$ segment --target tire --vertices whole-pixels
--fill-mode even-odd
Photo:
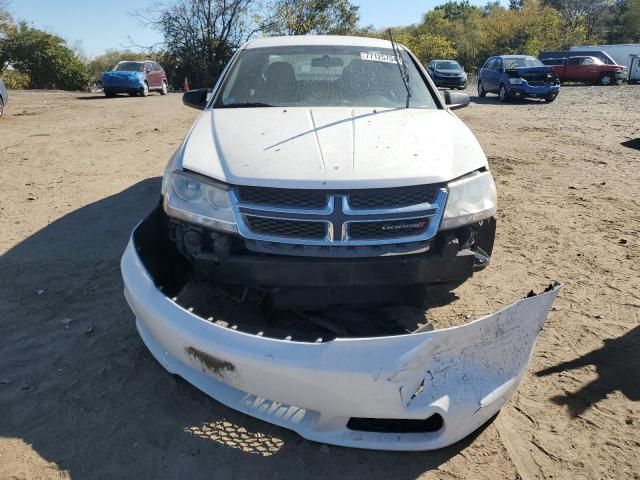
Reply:
[[[104,93],[106,97],[111,98],[115,97],[115,92],[113,90],[109,89],[104,89]]]
[[[2,97],[0,97],[0,119],[3,115],[4,109],[4,101]]]
[[[509,101],[509,97],[507,92],[506,87],[504,84],[501,84],[499,90],[499,98],[501,102],[505,103]]]
[[[558,96],[554,96],[552,97],[546,97],[545,100],[546,103],[552,103],[557,97]]]
[[[160,92],[161,95],[166,95],[168,91],[168,87],[166,82],[164,79],[162,82],[162,86]]]
[[[600,77],[599,84],[605,86],[609,86],[617,84],[616,80],[615,75],[610,73],[605,73]]]
[[[484,89],[483,85],[481,81],[479,81],[477,86],[478,94],[479,97],[485,97],[487,92]]]
[[[143,88],[139,93],[139,95],[143,97],[147,97],[149,94],[149,86],[147,82],[145,80]]]

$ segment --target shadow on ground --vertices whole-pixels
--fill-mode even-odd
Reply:
[[[160,187],[160,178],[153,178],[66,215],[15,246],[0,258],[0,331],[4,332],[0,355],[0,437],[24,440],[41,457],[69,473],[73,479],[96,478],[389,478],[390,467],[396,480],[416,478],[429,469],[435,469],[468,446],[475,436],[438,452],[394,453],[327,447],[301,439],[298,435],[230,410],[161,368],[144,347],[135,330],[133,317],[124,300],[118,262],[132,228],[154,206]]]
[[[501,102],[497,95],[489,95],[485,97],[474,96],[470,96],[471,103],[481,104],[500,105],[526,105],[543,104],[547,103],[543,100],[529,99],[525,99],[511,100],[507,102]]]
[[[621,143],[622,146],[633,149],[640,150],[640,138],[636,138]]]
[[[619,391],[630,400],[635,402],[640,401],[640,363],[637,358],[640,351],[640,325],[620,337],[604,340],[604,346],[583,356],[537,372],[536,376],[544,376],[569,370],[577,369],[592,365],[596,368],[598,375],[597,379],[581,387],[578,391],[553,397],[554,404],[567,405],[572,416],[576,417],[615,391]]]

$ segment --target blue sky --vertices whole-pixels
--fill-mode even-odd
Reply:
[[[98,55],[108,48],[120,49],[131,46],[131,40],[136,44],[148,46],[161,41],[161,36],[155,31],[141,27],[130,12],[148,7],[157,2],[152,0],[11,0],[10,9],[15,18],[27,21],[38,28],[42,28],[60,35],[70,41],[82,41],[85,53],[90,56]],[[372,24],[376,27],[402,25],[419,22],[423,13],[444,1],[439,0],[351,0],[360,7],[361,24],[366,25]],[[481,5],[487,3],[486,0],[472,0],[471,3]]]

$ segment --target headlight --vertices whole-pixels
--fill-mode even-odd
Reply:
[[[475,223],[495,215],[497,200],[495,182],[490,172],[475,172],[448,184],[448,198],[440,229],[444,230],[456,228],[466,224]]]
[[[521,78],[509,78],[509,82],[510,84],[519,85],[523,83]]]
[[[166,175],[163,183],[164,203],[164,210],[168,216],[204,226],[213,229],[236,233],[237,229],[234,215],[231,206],[228,189],[221,185],[215,185],[206,181],[180,171],[174,171]]]

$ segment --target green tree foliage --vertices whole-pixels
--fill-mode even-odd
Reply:
[[[8,32],[4,39],[0,39],[0,66],[11,65],[18,71],[29,76],[29,88],[53,88],[67,90],[77,90],[84,89],[88,82],[88,75],[85,65],[80,61],[62,38],[28,26],[26,22],[22,22]]]
[[[268,34],[283,35],[330,34],[347,34],[355,32],[359,16],[359,7],[352,4],[347,0],[277,0],[272,6],[272,11],[270,21],[266,22],[264,29]]]
[[[624,10],[622,13],[622,23],[620,31],[622,35],[623,41],[634,42],[640,42],[640,0],[627,0],[624,6]]]

